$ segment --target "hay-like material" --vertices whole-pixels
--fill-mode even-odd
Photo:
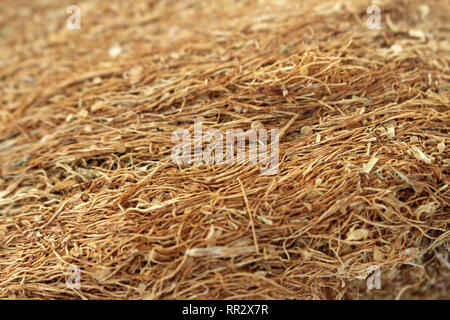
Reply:
[[[81,30],[66,29],[68,1],[3,1],[0,12],[0,124],[0,298],[174,299],[258,299],[389,298],[448,298],[449,278],[449,128],[450,50],[448,21],[449,1],[380,1],[382,30],[369,30],[366,25],[368,1],[132,1],[77,1],[81,8]],[[277,176],[261,176],[259,165],[175,165],[171,159],[171,133],[184,127],[192,131],[195,120],[203,121],[203,129],[247,129],[254,125],[283,130],[280,140],[280,167]],[[382,290],[367,291],[365,285],[366,269],[373,264],[382,268]],[[66,286],[70,264],[81,268],[81,288],[73,290]]]

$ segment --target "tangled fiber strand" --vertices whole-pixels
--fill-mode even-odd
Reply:
[[[194,1],[133,1],[133,5],[107,1],[81,1],[81,30],[66,29],[68,1],[46,1],[2,3],[0,13],[0,80],[1,84],[0,135],[0,294],[1,298],[62,299],[260,299],[448,298],[449,276],[449,124],[449,56],[448,1],[379,1],[382,29],[370,31],[366,26],[368,1]],[[181,128],[193,133],[194,121],[202,121],[204,131],[253,128],[280,129],[279,170],[275,176],[261,175],[259,164],[176,164],[171,160],[172,132]],[[369,291],[365,285],[368,268],[374,265],[382,270],[382,289]],[[81,268],[80,289],[70,289],[66,283],[69,265]]]

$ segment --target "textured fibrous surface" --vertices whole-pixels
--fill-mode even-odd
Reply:
[[[0,171],[0,298],[175,299],[237,299],[448,298],[449,277],[449,124],[449,1],[377,1],[381,11],[381,30],[371,30],[366,26],[368,1],[132,1],[77,1],[81,11],[81,30],[69,30],[66,26],[68,1],[0,1]],[[176,165],[171,161],[172,132],[177,129],[193,129],[193,121],[202,121],[204,130],[261,127],[281,130],[278,174],[261,176],[259,164]],[[368,291],[364,280],[371,265],[381,268],[381,289]],[[81,269],[79,290],[67,286],[71,265]]]

